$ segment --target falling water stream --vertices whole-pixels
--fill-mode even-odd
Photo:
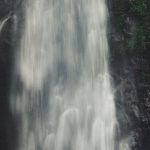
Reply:
[[[116,117],[114,97],[109,75],[108,60],[107,26],[107,16],[108,14],[105,0],[27,0],[25,4],[25,19],[22,33],[22,37],[20,41],[20,47],[16,56],[16,79],[14,82],[13,96],[11,98],[11,105],[12,111],[17,117],[19,121],[19,125],[18,127],[19,133],[18,150],[115,150],[115,135]]]

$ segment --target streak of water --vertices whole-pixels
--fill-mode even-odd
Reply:
[[[0,21],[0,34],[2,30],[7,21],[8,21],[9,17],[5,18],[5,19]]]

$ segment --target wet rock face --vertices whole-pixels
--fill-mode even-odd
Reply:
[[[141,132],[141,149],[148,150],[150,147],[150,65],[149,61],[150,59],[150,55],[146,54],[144,54],[138,57],[132,59],[134,62],[133,67],[134,65],[134,77],[136,81],[137,94],[138,98],[138,105],[140,112],[139,120],[140,124],[140,126],[139,128]]]
[[[121,59],[124,61],[119,61],[115,59],[112,64],[113,72],[112,70],[112,75],[115,83],[116,89],[116,96],[117,116],[120,127],[120,132],[119,134],[120,138],[128,137],[130,140],[131,149],[136,150],[149,150],[150,146],[150,92],[150,76],[149,78],[150,70],[149,55],[145,53],[146,54],[144,54],[140,56],[125,57]]]
[[[135,149],[137,150],[137,147],[139,147],[139,140],[140,142],[139,135],[138,127],[139,123],[139,110],[137,100],[137,94],[135,84],[134,75],[132,71],[132,67],[125,63],[121,63],[120,61],[119,66],[117,62],[117,64],[111,67],[114,67],[112,75],[114,80],[116,91],[115,93],[116,97],[116,101],[117,117],[119,125],[119,131],[118,135],[119,137],[118,139],[124,140],[128,140],[128,142],[130,146],[131,149]]]
[[[13,19],[14,18],[10,17],[5,24],[1,30],[0,35],[0,149],[9,150],[13,150],[14,148],[17,131],[16,127],[15,122],[12,117],[9,107],[9,94],[11,81],[13,62],[13,54],[14,52],[12,36],[13,34]],[[0,3],[0,23],[2,23],[2,21],[14,12],[14,5],[13,0],[1,0]]]
[[[0,18],[3,18],[4,17],[13,11],[14,5],[14,4],[13,0],[1,0],[0,3]]]

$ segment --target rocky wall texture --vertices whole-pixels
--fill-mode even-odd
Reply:
[[[108,2],[111,3],[109,8],[111,13],[110,14],[109,42],[111,55],[110,58],[110,63],[112,70],[112,74],[117,91],[116,92],[116,103],[118,111],[118,120],[120,124],[121,131],[121,137],[125,137],[131,134],[130,143],[132,149],[141,150],[150,150],[150,0],[112,0]]]

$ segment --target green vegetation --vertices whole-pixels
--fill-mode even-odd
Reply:
[[[113,0],[113,18],[116,29],[119,35],[120,33],[124,38],[120,40],[117,44],[115,42],[114,46],[116,46],[120,47],[120,53],[134,53],[134,51],[141,53],[142,51],[150,48],[150,0]]]

